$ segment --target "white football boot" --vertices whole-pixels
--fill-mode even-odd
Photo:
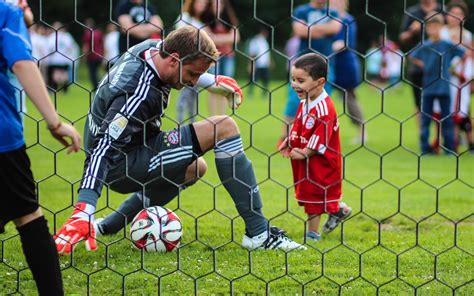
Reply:
[[[243,236],[242,246],[250,250],[262,249],[267,250],[280,249],[284,251],[290,251],[298,249],[301,250],[306,250],[306,247],[292,240],[285,235],[285,231],[274,226],[272,226],[269,231],[265,231],[259,235],[253,237],[249,237],[246,235]]]

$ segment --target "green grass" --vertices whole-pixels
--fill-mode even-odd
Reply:
[[[307,252],[248,252],[239,245],[244,231],[244,226],[235,209],[231,199],[220,184],[214,165],[213,152],[205,156],[210,169],[204,178],[168,205],[181,217],[184,227],[183,245],[178,252],[164,254],[142,253],[132,248],[127,231],[112,237],[100,238],[98,252],[86,252],[83,245],[78,246],[74,255],[61,257],[65,290],[69,294],[121,294],[123,288],[125,294],[230,294],[332,294],[367,295],[378,293],[386,295],[404,295],[417,293],[421,295],[446,295],[456,288],[456,295],[474,295],[474,155],[465,152],[457,158],[443,155],[420,158],[413,100],[407,85],[381,91],[364,83],[357,91],[367,122],[368,140],[365,146],[351,144],[356,131],[343,109],[339,94],[333,96],[340,114],[341,137],[344,157],[344,200],[353,207],[354,214],[343,226],[317,243],[309,243]],[[263,94],[258,89],[233,116],[239,124],[248,157],[252,160],[261,189],[265,214],[274,224],[286,229],[291,237],[301,242],[303,237],[305,216],[294,200],[291,188],[292,179],[289,162],[277,153],[275,146],[282,129],[282,115],[286,98],[286,85],[282,82],[272,82],[272,92]],[[43,122],[38,123],[40,116],[29,103],[25,133],[40,200],[52,231],[69,217],[82,173],[84,154],[68,155],[49,135]],[[19,278],[19,291],[27,295],[35,293],[35,286],[21,251],[20,241],[11,222],[5,234],[0,235],[1,250],[4,261],[0,266],[0,294],[15,293]],[[55,99],[59,111],[64,118],[71,121],[82,131],[91,96],[87,90],[88,84],[82,76],[85,87],[73,86],[68,94],[59,93]],[[125,196],[104,189],[96,216],[104,216],[119,205]],[[175,92],[164,122],[167,129],[174,126]],[[199,104],[203,119],[207,114],[204,91]]]

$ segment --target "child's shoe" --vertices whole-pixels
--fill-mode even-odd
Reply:
[[[321,234],[317,232],[313,231],[308,231],[306,234],[306,240],[317,241],[321,240]]]
[[[349,217],[352,213],[352,209],[343,202],[340,202],[340,208],[338,212],[334,214],[329,214],[329,216],[326,222],[323,227],[323,231],[324,233],[328,233],[334,230],[341,222]]]

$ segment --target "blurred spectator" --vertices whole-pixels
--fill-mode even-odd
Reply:
[[[405,13],[402,21],[401,30],[399,37],[399,39],[405,51],[410,50],[418,44],[422,38],[422,28],[421,23],[429,12],[436,11],[441,11],[441,7],[437,2],[437,0],[419,0],[419,4],[409,7]],[[408,76],[410,83],[411,81],[417,111],[420,111],[421,97],[421,87],[423,83],[423,70],[410,62],[408,69]]]
[[[472,121],[470,116],[471,86],[473,75],[473,58],[474,42],[472,33],[465,29],[462,22],[469,14],[468,6],[462,1],[458,0],[449,2],[446,8],[447,13],[446,16],[447,25],[440,30],[441,39],[449,41],[455,44],[462,44],[467,51],[467,56],[465,60],[453,60],[450,71],[452,75],[450,80],[451,108],[455,125],[455,143],[457,147],[462,138],[460,133],[465,132],[466,145],[471,152],[474,152],[474,144],[472,132]],[[438,101],[436,101],[434,107],[435,116],[440,117],[440,107]],[[439,133],[437,133],[437,138],[433,146],[434,151],[438,151],[439,147]]]
[[[104,53],[105,61],[107,64],[106,70],[110,69],[116,62],[119,56],[119,43],[120,33],[118,32],[117,27],[114,23],[109,23],[106,28],[106,34],[104,38]]]
[[[229,0],[211,0],[211,10],[206,13],[204,17],[206,24],[210,24],[210,35],[215,43],[220,54],[220,57],[215,67],[213,67],[208,71],[213,74],[233,77],[235,73],[235,55],[234,48],[240,40],[240,35],[237,28],[239,24],[238,20]],[[224,97],[213,94],[209,94],[209,112],[211,116],[214,115],[225,114],[227,101]]]
[[[186,0],[183,7],[183,11],[176,24],[176,29],[186,25],[190,25],[198,29],[205,27],[204,13],[211,10],[210,0]],[[182,124],[185,118],[185,114],[187,111],[190,124],[196,121],[198,97],[199,91],[197,87],[189,87],[187,86],[180,91],[177,101],[177,119],[178,123]]]
[[[333,44],[333,50],[338,53],[331,58],[334,64],[335,74],[335,82],[337,86],[343,88],[344,98],[351,121],[358,128],[358,134],[353,140],[354,144],[365,143],[367,134],[363,127],[364,118],[362,110],[358,102],[355,90],[361,82],[361,67],[359,59],[355,53],[357,45],[357,24],[353,16],[347,13],[348,5],[348,0],[330,0],[330,7],[338,12],[343,24],[343,26],[339,33],[334,37],[336,41]]]
[[[46,63],[48,52],[48,44],[45,27],[39,23],[37,23],[29,28],[29,32],[32,46],[32,55],[35,61],[39,62],[40,71],[46,82],[46,73],[47,67]]]
[[[284,118],[285,124],[283,127],[282,133],[278,141],[276,146],[279,147],[283,142],[286,138],[291,124],[296,114],[294,109],[295,103],[299,105],[299,99],[291,86],[290,82],[287,86],[288,90],[287,101],[284,113]],[[301,39],[297,36],[293,36],[285,43],[285,53],[288,58],[288,73],[291,74],[291,66],[293,61],[298,55]],[[291,82],[291,77],[288,77],[289,81]],[[297,102],[293,101],[297,98]]]
[[[263,91],[268,91],[270,71],[271,60],[270,51],[270,47],[268,41],[268,31],[266,27],[261,27],[260,32],[249,41],[248,52],[249,56],[253,59],[250,63],[250,69],[252,77],[252,83],[250,84],[249,93],[251,96],[253,93],[254,83],[255,83],[261,80],[262,82]]]
[[[297,36],[293,36],[286,42],[285,47],[285,53],[289,60],[293,59],[298,53],[298,52],[300,45],[301,39]],[[291,66],[288,70],[288,72],[291,71]]]
[[[438,99],[441,109],[441,126],[444,142],[444,148],[447,154],[455,152],[454,139],[454,129],[452,117],[450,114],[450,89],[449,82],[445,80],[450,78],[449,70],[452,60],[456,57],[464,57],[464,50],[459,47],[454,47],[453,43],[440,39],[440,31],[444,24],[444,17],[440,14],[435,14],[426,19],[426,32],[428,36],[427,40],[410,55],[413,63],[423,70],[423,94],[421,102],[421,134],[420,141],[422,154],[429,154],[433,153],[432,148],[429,143],[430,124],[433,117],[433,102]]]
[[[294,35],[301,37],[301,41],[298,55],[315,51],[327,58],[333,53],[333,49],[332,45],[334,36],[340,32],[342,28],[342,23],[334,18],[339,18],[339,14],[336,10],[328,8],[326,0],[310,0],[308,4],[301,5],[295,8],[294,12],[294,16],[297,20],[292,23]],[[328,79],[330,83],[326,83],[325,89],[330,96],[332,89],[331,84],[334,80],[334,66],[329,60]]]
[[[48,52],[53,54],[48,56],[48,68],[47,72],[48,80],[48,84],[54,91],[58,90],[59,85],[63,85],[64,90],[66,93],[70,83],[75,80],[73,76],[78,65],[79,49],[78,45],[62,23],[58,22],[54,22],[52,26],[53,29],[47,38],[48,38]]]
[[[372,40],[370,48],[366,51],[365,60],[365,64],[367,76],[367,79],[372,82],[376,82],[380,81],[381,77],[380,75],[382,67],[383,61],[383,55],[380,42],[376,39]]]
[[[100,67],[102,63],[102,59],[104,55],[104,47],[103,34],[101,30],[96,28],[95,21],[91,18],[87,18],[84,23],[86,27],[84,30],[82,38],[82,53],[86,58],[90,80],[93,88],[91,90],[96,90],[99,82],[98,72]]]
[[[380,71],[380,75],[382,79],[392,85],[396,84],[400,79],[402,71],[403,54],[400,50],[397,44],[390,40],[386,40],[382,49],[382,67]]]
[[[339,18],[338,12],[333,9],[329,9],[326,0],[310,0],[309,3],[297,6],[294,11],[294,16],[297,20],[293,21],[292,27],[294,36],[300,39],[299,50],[294,58],[309,52],[316,52],[327,58],[333,53],[333,49],[332,45],[334,40],[334,36],[342,30],[342,23],[334,18]],[[289,87],[288,95],[284,113],[286,124],[282,136],[279,140],[279,144],[287,135],[289,125],[295,117],[300,100],[293,89]],[[328,74],[327,81],[330,82],[325,84],[325,90],[331,96],[332,88],[331,83],[334,82],[334,68],[333,64],[330,60],[328,63]]]
[[[118,5],[116,9],[116,19],[121,28],[121,32],[119,42],[119,49],[120,53],[127,51],[127,49],[149,38],[160,38],[162,33],[163,25],[161,18],[157,15],[156,10],[150,3],[150,1],[138,0],[122,0]]]

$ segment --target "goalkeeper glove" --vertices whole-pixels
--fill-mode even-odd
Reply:
[[[93,223],[94,217],[93,218],[94,207],[85,203],[77,203],[71,217],[57,232],[54,237],[57,248],[58,254],[70,254],[79,241],[85,240],[86,250],[97,250],[96,235]]]
[[[208,91],[213,93],[222,95],[226,97],[229,103],[229,107],[234,108],[238,108],[243,101],[243,93],[240,87],[237,82],[233,78],[226,76],[219,75],[215,77],[215,83],[209,86]]]

